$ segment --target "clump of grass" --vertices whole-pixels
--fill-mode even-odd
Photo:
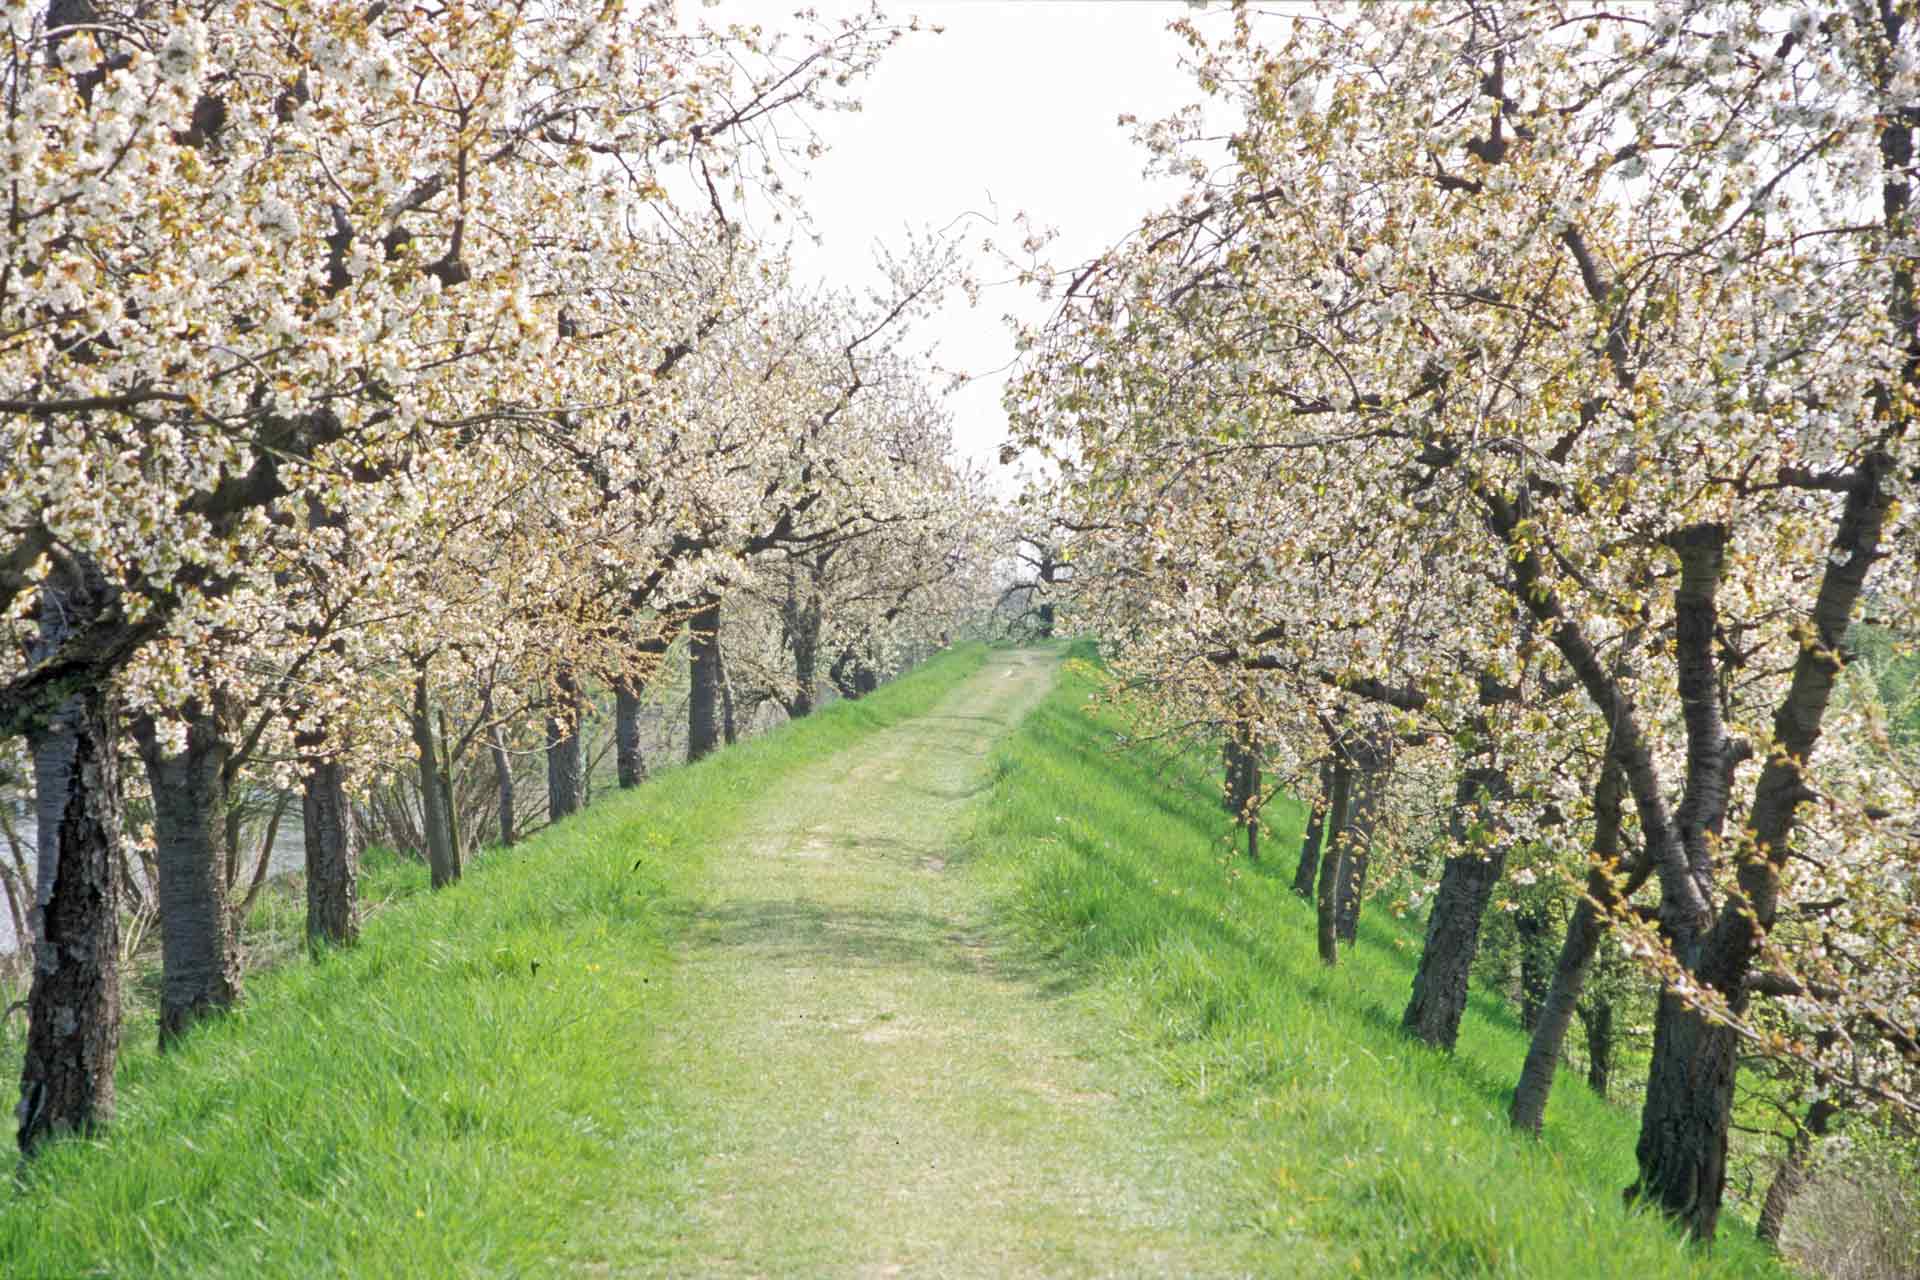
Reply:
[[[1436,1053],[1398,1030],[1421,935],[1375,908],[1337,970],[1323,968],[1315,952],[1312,908],[1290,892],[1301,816],[1269,807],[1275,861],[1256,869],[1230,855],[1212,762],[1115,753],[1116,724],[1089,712],[1095,675],[1071,664],[1058,687],[1002,749],[976,843],[1018,926],[1034,944],[1078,969],[1136,1046],[1183,1093],[1240,1169],[1245,1223],[1298,1247],[1299,1273],[1437,1276],[1784,1276],[1778,1265],[1731,1220],[1711,1252],[1686,1245],[1662,1220],[1623,1208],[1621,1190],[1631,1178],[1637,1118],[1594,1097],[1570,1076],[1555,1091],[1543,1141],[1514,1135],[1504,1112],[1527,1043],[1509,1010],[1485,993],[1474,994],[1455,1054]]]
[[[371,895],[382,901],[358,947],[253,976],[244,1007],[195,1031],[164,1057],[144,1037],[128,1039],[119,1077],[119,1117],[99,1138],[55,1143],[0,1190],[0,1275],[11,1277],[289,1275],[534,1275],[574,1266],[643,1263],[683,1213],[693,1154],[685,1119],[637,1065],[670,1010],[671,941],[710,848],[729,838],[748,804],[770,781],[876,730],[922,712],[985,660],[979,646],[953,651],[863,700],[838,705],[596,805],[511,850],[490,852],[461,883],[436,895],[420,891],[424,873],[401,859],[374,859],[367,869]]]

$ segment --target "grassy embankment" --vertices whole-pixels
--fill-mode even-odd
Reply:
[[[1228,856],[1213,760],[1113,754],[1114,723],[1087,714],[1097,678],[1079,663],[1000,752],[976,844],[1024,934],[1083,974],[1091,997],[1174,1085],[1194,1100],[1196,1120],[1236,1153],[1247,1225],[1297,1245],[1298,1275],[1541,1276],[1780,1276],[1783,1272],[1732,1219],[1711,1254],[1686,1247],[1657,1219],[1624,1210],[1620,1192],[1631,1176],[1637,1116],[1598,1100],[1570,1073],[1556,1086],[1542,1142],[1514,1136],[1504,1115],[1526,1040],[1503,1002],[1476,991],[1453,1056],[1429,1050],[1398,1030],[1421,937],[1415,927],[1374,909],[1337,970],[1324,969],[1314,948],[1312,909],[1289,889],[1301,818],[1279,812],[1271,864],[1255,870]]]
[[[386,899],[357,948],[250,977],[248,1003],[163,1057],[152,1050],[151,1027],[130,1026],[119,1078],[119,1117],[104,1136],[47,1150],[14,1187],[0,1182],[0,1274],[9,1277],[284,1275],[541,1275],[614,1258],[630,1261],[680,1220],[695,1143],[681,1109],[636,1068],[641,1048],[672,1013],[669,943],[699,885],[706,851],[732,836],[749,803],[772,781],[883,727],[919,714],[983,663],[979,646],[948,653],[859,703],[844,703],[595,805],[513,850],[487,853],[452,890],[428,895],[424,869],[389,864],[376,887]]]

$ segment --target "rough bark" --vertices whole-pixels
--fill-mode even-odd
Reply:
[[[307,885],[307,938],[311,949],[323,945],[346,946],[356,943],[358,935],[357,890],[359,851],[346,786],[346,767],[340,760],[310,757],[303,783],[304,848]]]
[[[1335,761],[1328,802],[1327,832],[1317,884],[1317,942],[1320,959],[1328,966],[1336,965],[1338,958],[1337,912],[1339,887],[1344,879],[1344,857],[1346,849],[1346,818],[1353,774],[1351,767],[1342,761]]]
[[[1331,767],[1323,762],[1320,768],[1319,791],[1311,807],[1303,838],[1300,856],[1293,884],[1293,891],[1309,901],[1314,901],[1314,892],[1326,819],[1326,806],[1332,783]]]
[[[426,841],[431,885],[436,890],[455,883],[462,875],[457,850],[452,838],[449,797],[444,785],[439,751],[436,744],[426,678],[421,674],[415,679],[413,707],[410,720],[420,786],[423,834]]]
[[[643,684],[635,679],[623,678],[615,682],[615,734],[617,782],[621,788],[636,788],[646,779],[646,768],[641,745],[640,713]]]
[[[1427,1043],[1449,1051],[1454,1047],[1470,990],[1471,971],[1487,906],[1504,869],[1506,846],[1497,840],[1484,856],[1467,852],[1448,858],[1429,913],[1425,941],[1414,980],[1411,999],[1403,1015],[1403,1028]],[[1477,825],[1485,825],[1481,816],[1485,801],[1504,799],[1508,789],[1504,773],[1497,768],[1483,765],[1464,769],[1457,783],[1450,818],[1451,836],[1463,847]]]
[[[800,719],[810,714],[817,704],[819,641],[821,618],[818,605],[803,606],[790,596],[786,619],[786,634],[792,654],[795,689],[793,696],[784,703],[789,719]]]
[[[48,1138],[87,1133],[111,1120],[115,1099],[114,1072],[119,1040],[118,847],[122,822],[111,702],[104,682],[88,682],[66,698],[30,731],[37,809],[35,896],[29,913],[34,965],[28,1001],[28,1033],[16,1116],[18,1146],[29,1157]],[[109,589],[89,567],[58,570],[44,588],[41,629],[29,660],[57,651],[72,627],[84,625],[108,606]]]
[[[1810,1106],[1803,1125],[1795,1131],[1786,1153],[1769,1185],[1756,1226],[1756,1236],[1772,1248],[1778,1249],[1785,1218],[1792,1202],[1807,1184],[1813,1153],[1820,1139],[1826,1136],[1840,1109],[1824,1097],[1815,1100]]]
[[[718,715],[720,677],[718,643],[720,620],[720,602],[717,596],[707,596],[690,621],[690,687],[688,713],[688,762],[694,762],[713,752],[720,746],[720,727]]]
[[[1365,895],[1372,835],[1377,822],[1386,783],[1384,763],[1369,759],[1357,772],[1353,784],[1355,794],[1345,831],[1346,848],[1342,858],[1342,874],[1338,883],[1335,926],[1340,942],[1350,945],[1357,939],[1357,925]]]
[[[132,726],[152,791],[162,972],[158,1017],[160,1046],[163,1050],[200,1018],[229,1009],[241,998],[240,964],[228,902],[225,768],[230,748],[212,714],[196,702],[180,710],[189,732],[180,751],[167,751],[152,717],[140,716]]]
[[[1615,882],[1623,817],[1624,781],[1618,766],[1610,761],[1604,765],[1594,791],[1595,829],[1592,854],[1585,890],[1572,913],[1550,984],[1542,1002],[1510,1109],[1510,1122],[1518,1129],[1539,1134],[1567,1028],[1581,998],[1609,918],[1620,898]]]
[[[1259,804],[1262,789],[1260,754],[1252,725],[1243,721],[1233,726],[1226,737],[1223,752],[1225,768],[1225,802],[1229,811],[1245,831],[1248,859],[1258,862]]]
[[[547,720],[547,739],[546,756],[548,779],[549,821],[557,821],[581,810],[585,804],[585,779],[581,728],[584,715],[583,694],[572,671],[563,665],[554,676],[559,704]]]

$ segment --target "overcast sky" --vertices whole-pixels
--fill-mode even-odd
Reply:
[[[825,244],[794,246],[801,277],[846,284],[871,282],[874,241],[899,242],[905,228],[943,228],[967,210],[997,218],[1006,239],[1017,244],[1011,218],[1018,210],[1061,233],[1050,255],[1056,262],[1081,261],[1117,239],[1170,192],[1150,188],[1140,177],[1145,157],[1116,120],[1124,112],[1147,120],[1170,113],[1200,96],[1177,62],[1183,45],[1165,28],[1191,9],[1176,0],[888,0],[890,19],[916,14],[945,31],[908,37],[888,55],[863,90],[864,111],[827,117],[821,130],[832,151],[814,165],[803,197]],[[939,362],[978,377],[950,400],[959,447],[972,459],[991,459],[1005,434],[999,370],[1014,354],[1003,313],[1041,314],[1031,295],[1006,288],[988,291],[971,309],[958,295],[917,337],[916,348],[936,344]],[[683,0],[687,14],[719,25],[740,20],[778,29],[797,4],[790,0],[727,0],[707,10]],[[866,7],[850,0],[820,0],[814,6],[824,18],[850,14]],[[976,244],[988,228],[976,221],[965,238]]]

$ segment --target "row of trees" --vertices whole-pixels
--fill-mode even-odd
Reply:
[[[1187,191],[1112,250],[1073,272],[1032,269],[1059,301],[1051,321],[1027,333],[1026,374],[1008,395],[1020,440],[1049,456],[1080,624],[1116,642],[1118,670],[1154,698],[1165,729],[1199,726],[1227,737],[1229,799],[1255,835],[1261,798],[1283,785],[1314,803],[1298,883],[1320,902],[1322,956],[1333,964],[1369,874],[1410,876],[1431,899],[1427,939],[1404,1022],[1413,1035],[1451,1047],[1487,906],[1541,875],[1579,885],[1513,1102],[1514,1124],[1537,1132],[1563,1038],[1606,938],[1616,939],[1659,987],[1633,1197],[1712,1237],[1723,1201],[1737,1073],[1756,1058],[1800,1082],[1812,1132],[1839,1111],[1920,1112],[1920,762],[1857,647],[1867,633],[1899,662],[1920,630],[1920,530],[1906,495],[1920,477],[1920,302],[1915,295],[1914,141],[1920,118],[1920,16],[1906,0],[1850,0],[1808,13],[1742,0],[1683,0],[1622,10],[1555,0],[1489,0],[1262,17],[1240,8],[1222,39],[1185,24],[1200,88],[1241,120],[1223,145],[1196,111],[1140,128],[1154,163]],[[1445,832],[1435,882],[1417,856]]]
[[[900,334],[944,289],[952,265],[938,245],[913,246],[869,295],[802,292],[742,227],[743,206],[798,213],[784,189],[815,145],[809,115],[850,106],[849,88],[906,30],[878,14],[783,35],[683,26],[670,3],[205,4],[181,8],[59,0],[11,4],[0,45],[9,183],[0,313],[0,737],[25,740],[38,835],[28,922],[35,950],[17,1140],[24,1151],[109,1118],[119,1029],[118,920],[125,889],[123,774],[134,757],[148,781],[162,965],[161,1044],[241,995],[230,899],[238,798],[267,788],[301,794],[311,938],[344,945],[356,936],[354,794],[405,766],[418,776],[418,820],[436,888],[456,880],[473,838],[453,793],[465,760],[489,756],[499,777],[500,837],[515,832],[512,749],[532,741],[544,755],[552,819],[586,803],[582,717],[611,702],[621,786],[643,780],[642,708],[678,636],[688,635],[688,756],[710,752],[765,700],[806,715],[824,676],[856,695],[903,649],[944,633],[978,590],[995,518],[977,480],[949,461],[949,426]]]

